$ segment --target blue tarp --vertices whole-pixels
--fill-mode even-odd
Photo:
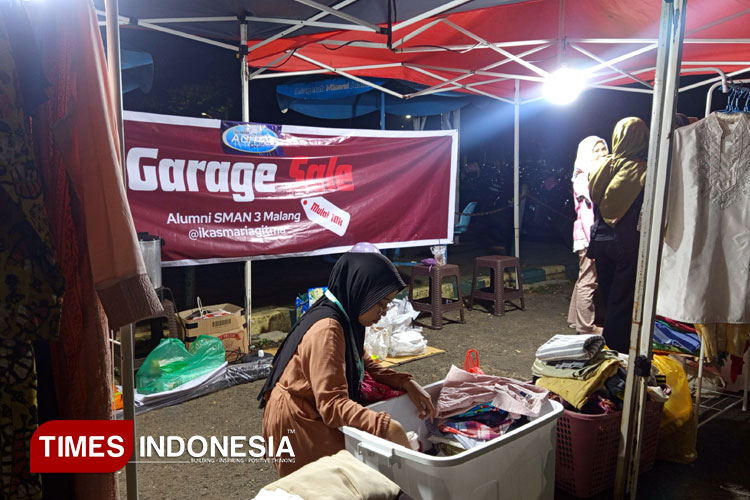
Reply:
[[[372,87],[362,83],[346,78],[330,78],[332,79],[321,80],[310,82],[300,82],[288,84],[282,84],[277,86],[277,94],[296,99],[311,100],[329,100],[346,98],[372,91]],[[384,83],[384,79],[366,79],[375,85],[381,85]]]
[[[150,53],[130,50],[121,50],[122,84],[122,92],[126,93],[138,88],[145,93],[149,92],[152,86],[154,69],[153,64],[153,59]]]
[[[290,109],[309,116],[326,119],[339,119],[352,118],[379,111],[384,100],[385,113],[397,115],[429,116],[454,111],[472,102],[474,96],[452,92],[444,92],[403,100],[385,93],[383,100],[380,91],[361,83],[345,78],[331,78],[323,80],[297,82],[277,86],[277,99],[280,109]],[[408,93],[426,88],[415,83],[368,78],[367,80],[375,84],[388,87],[395,86],[400,93]]]

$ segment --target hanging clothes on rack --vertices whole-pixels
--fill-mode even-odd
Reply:
[[[161,314],[161,305],[147,276],[138,245],[122,179],[115,108],[109,87],[100,31],[93,3],[86,0],[69,0],[65,2],[51,2],[32,13],[32,24],[38,38],[46,43],[41,59],[50,84],[49,99],[34,115],[34,143],[43,174],[45,201],[51,220],[52,241],[65,277],[67,289],[62,315],[59,342],[51,343],[52,368],[60,419],[112,419],[111,402],[112,371],[108,330]],[[75,499],[115,500],[118,496],[115,474],[75,474],[72,479]]]
[[[666,217],[667,221],[656,310],[657,314],[687,323],[741,325],[750,323],[750,115],[743,113],[727,113],[715,112],[702,120],[674,131],[674,145]],[[706,328],[698,327],[698,333],[716,331],[716,327]],[[740,343],[728,342],[728,347]]]

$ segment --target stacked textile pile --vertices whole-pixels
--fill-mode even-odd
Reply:
[[[535,378],[535,384],[554,393],[566,408],[588,414],[608,414],[621,410],[624,397],[627,362],[627,357],[613,350],[605,349],[603,337],[595,334],[587,335],[555,335],[537,350],[536,359],[532,366],[532,372]],[[665,382],[654,373],[649,382],[649,395],[654,399],[665,401],[670,391]]]
[[[538,417],[548,397],[548,391],[536,386],[508,378],[471,373],[452,366],[443,384],[436,406],[436,417],[434,422],[427,421],[427,427],[430,432],[430,441],[437,444],[445,455],[469,449],[496,438],[528,422],[528,419]]]
[[[652,347],[653,351],[671,352],[694,355],[698,355],[700,350],[700,339],[693,325],[672,320],[668,318],[657,316],[654,323],[654,333]]]

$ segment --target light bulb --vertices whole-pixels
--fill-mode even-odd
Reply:
[[[577,70],[565,67],[562,67],[548,76],[543,85],[543,93],[546,99],[553,104],[562,105],[569,104],[577,99],[585,85],[583,73]]]

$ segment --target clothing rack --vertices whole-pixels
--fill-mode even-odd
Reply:
[[[694,416],[698,427],[699,427],[742,403],[742,411],[747,411],[748,393],[748,389],[750,386],[750,349],[743,354],[743,394],[741,398],[733,395],[725,394],[726,398],[737,398],[733,402],[724,406],[718,406],[715,404],[711,406],[702,406],[702,387],[704,360],[705,342],[701,338],[701,345],[699,357],[699,364],[696,387],[696,395],[694,407]],[[699,420],[701,407],[708,411],[714,411],[716,412],[702,421]],[[750,340],[750,334],[747,339]]]
[[[742,411],[747,411],[748,393],[748,389],[750,386],[750,349],[743,353],[743,393],[742,397],[725,406],[718,408],[716,406],[704,407],[707,411],[717,411],[702,422],[699,419],[701,406],[703,373],[705,353],[705,341],[701,338],[699,357],[699,363],[696,387],[696,394],[694,408],[694,416],[698,427],[706,423],[742,403]],[[707,94],[706,110],[705,115],[707,118],[711,111],[712,98],[714,90],[721,86],[724,94],[729,93],[731,84],[742,83],[750,83],[750,79],[743,79],[739,80],[734,80],[728,85],[726,81],[717,82],[710,87]],[[748,341],[750,341],[750,335],[748,335]]]

